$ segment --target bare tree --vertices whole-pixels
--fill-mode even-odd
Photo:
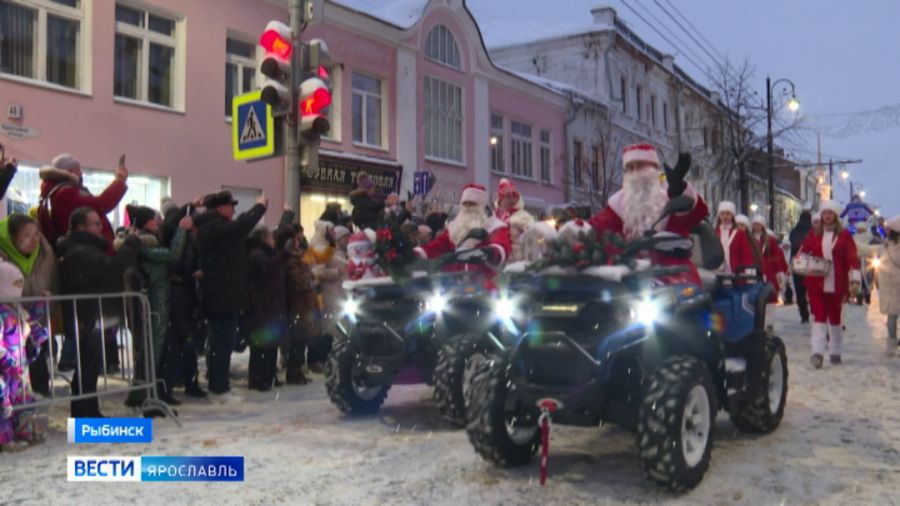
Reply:
[[[755,90],[754,66],[747,60],[737,66],[728,61],[714,71],[714,89],[719,93],[721,104],[713,121],[722,147],[714,156],[713,165],[719,169],[716,183],[722,188],[731,188],[737,183],[740,203],[739,207],[742,212],[748,212],[750,204],[750,173],[765,177],[769,168],[764,164],[754,163],[755,160],[767,160],[760,154],[766,151],[766,126],[767,114],[765,100],[765,90],[759,95]],[[786,133],[800,128],[803,118],[798,116],[786,123],[773,121],[773,138],[777,139]],[[784,104],[773,96],[773,117],[778,118]]]
[[[610,196],[620,187],[622,175],[622,168],[618,161],[618,154],[622,148],[621,138],[613,135],[614,127],[609,114],[604,114],[602,120],[595,114],[591,136],[583,142],[581,156],[573,156],[573,195],[586,196],[589,204],[595,212],[606,205]]]

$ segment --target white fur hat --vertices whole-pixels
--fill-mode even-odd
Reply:
[[[899,215],[885,221],[885,228],[889,229],[895,232],[900,233],[900,215]]]
[[[470,183],[465,186],[461,194],[460,203],[469,202],[478,204],[482,206],[486,206],[488,201],[488,194],[486,188],[481,185]]]
[[[509,223],[510,227],[516,227],[524,231],[527,228],[535,221],[531,214],[525,211],[519,211],[512,214],[509,219]]]
[[[729,201],[721,201],[718,206],[717,214],[721,214],[723,212],[729,212],[733,215],[737,215],[736,206],[733,202]]]
[[[754,215],[751,221],[752,224],[759,224],[764,226],[765,228],[766,224],[766,218],[761,215],[758,214]]]
[[[557,230],[547,222],[543,221],[537,221],[528,226],[526,230],[529,234],[535,234],[540,235],[543,239],[548,240],[556,238],[558,234]]]
[[[735,219],[736,223],[741,224],[749,228],[751,224],[749,217],[743,214],[739,214],[734,217],[736,218]]]
[[[645,143],[640,143],[627,146],[623,149],[623,167],[626,167],[631,163],[642,161],[654,164],[658,169],[660,166],[657,151],[653,145]]]
[[[0,297],[7,298],[14,298],[22,296],[24,281],[24,276],[20,269],[12,264],[4,261],[0,261]]]
[[[827,200],[822,202],[821,201],[819,212],[821,213],[825,211],[831,211],[838,215],[840,214],[840,206],[837,201],[831,200]]]

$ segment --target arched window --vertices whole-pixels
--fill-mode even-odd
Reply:
[[[446,26],[442,25],[437,25],[429,32],[426,43],[426,57],[430,59],[457,69],[461,69],[460,56],[458,47],[452,34]]]

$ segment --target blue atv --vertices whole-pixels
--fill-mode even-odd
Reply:
[[[519,275],[506,295],[497,300],[496,310],[505,322],[499,335],[489,334],[496,351],[473,372],[467,398],[467,434],[477,453],[499,466],[523,465],[531,459],[541,442],[541,427],[549,415],[559,425],[596,426],[609,421],[636,432],[641,466],[651,481],[675,491],[693,488],[700,482],[709,465],[714,423],[719,406],[728,411],[738,429],[758,433],[772,432],[782,420],[787,394],[787,361],[783,341],[766,331],[764,308],[772,287],[759,281],[759,274],[750,269],[738,276],[714,273],[724,257],[718,238],[707,223],[694,230],[701,248],[696,262],[700,267],[703,288],[690,284],[662,284],[658,279],[684,271],[687,266],[653,267],[638,259],[650,252],[686,258],[694,254],[693,239],[653,230],[628,244],[619,260],[622,265],[594,267],[574,273],[546,272]],[[690,209],[691,200],[671,199],[662,216]]]
[[[393,384],[434,384],[434,398],[443,418],[460,427],[465,423],[464,398],[465,374],[471,364],[484,360],[491,346],[486,337],[489,329],[497,327],[498,323],[493,315],[490,294],[485,288],[485,278],[477,269],[454,272],[442,272],[446,265],[478,266],[486,261],[488,249],[475,249],[453,252],[427,263],[427,271],[414,272],[409,279],[398,282],[386,277],[345,284],[347,295],[341,317],[337,324],[338,336],[326,363],[326,388],[331,401],[342,411],[349,414],[372,414],[379,410]]]

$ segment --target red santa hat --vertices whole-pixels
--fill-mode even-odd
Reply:
[[[653,164],[659,169],[660,165],[656,149],[653,145],[645,143],[640,143],[627,146],[623,149],[623,165],[626,169],[629,164],[637,162],[645,162]]]
[[[463,188],[460,201],[461,204],[468,202],[476,203],[482,206],[486,206],[488,201],[488,193],[485,187],[481,185],[470,183]]]
[[[351,249],[357,246],[372,244],[369,238],[363,231],[357,231],[351,235],[348,241],[348,249]]]
[[[735,216],[737,215],[736,206],[733,202],[729,201],[721,201],[718,206],[717,214],[720,214],[724,212],[728,212]]]
[[[837,201],[831,200],[827,200],[822,202],[821,202],[819,210],[820,214],[825,211],[831,211],[838,215],[840,214],[840,206]]]
[[[513,183],[506,178],[502,178],[499,183],[497,193],[497,201],[498,203],[506,197],[510,197],[514,199],[517,203],[520,199],[520,195]]]

